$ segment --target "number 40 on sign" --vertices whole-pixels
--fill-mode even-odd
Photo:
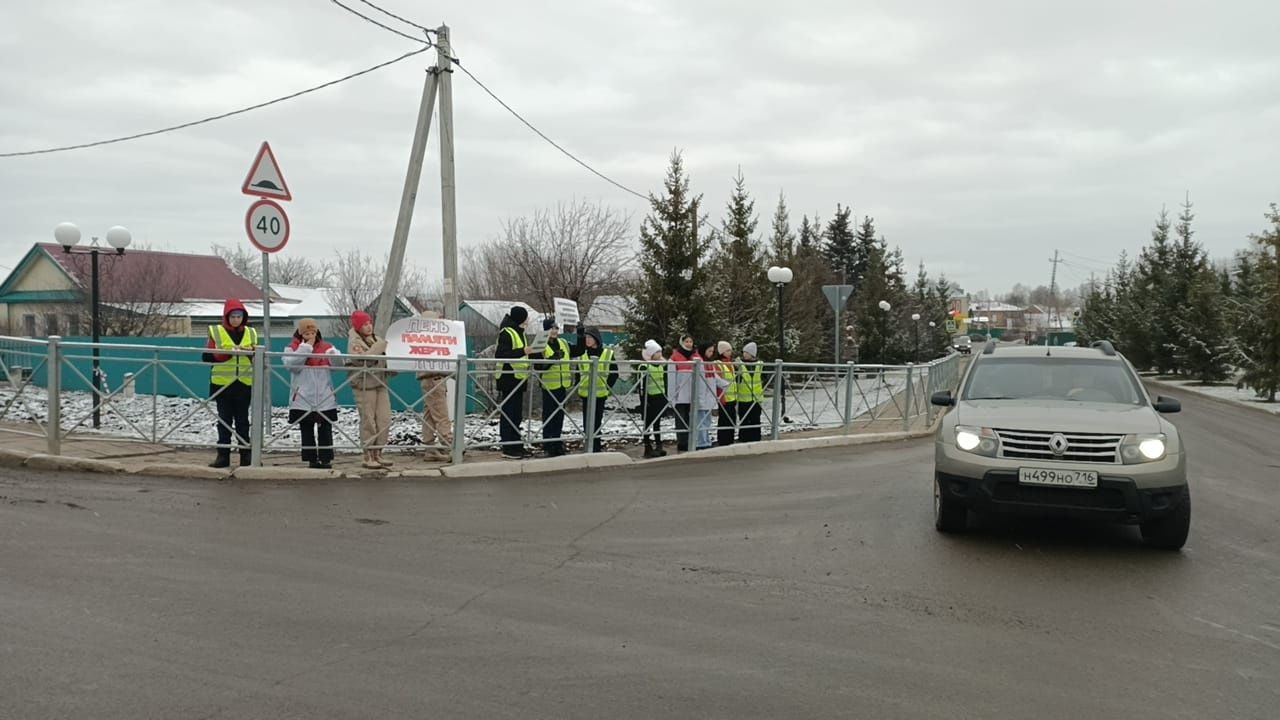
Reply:
[[[251,243],[264,253],[274,253],[283,249],[288,241],[290,231],[288,218],[283,208],[273,200],[263,199],[252,204],[246,216],[246,230]]]

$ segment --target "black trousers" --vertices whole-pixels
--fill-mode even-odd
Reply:
[[[738,414],[740,425],[737,440],[742,443],[760,441],[762,436],[761,421],[762,408],[760,404],[755,402],[738,402]]]
[[[595,452],[601,452],[603,447],[602,438],[602,425],[605,407],[607,398],[601,397],[595,398],[594,417],[594,434],[590,439]],[[589,416],[590,408],[589,403],[591,398],[581,398],[583,405],[582,409],[583,427],[584,435],[587,431],[587,420]]]
[[[218,449],[219,453],[229,453],[233,447],[249,449],[250,423],[249,414],[252,395],[251,387],[238,381],[234,381],[226,386],[211,385],[211,394],[216,394],[215,400],[219,421],[217,425]],[[232,444],[232,427],[235,431],[236,443]]]
[[[542,432],[544,453],[551,457],[565,454],[563,441],[561,439],[565,415],[564,408],[568,390],[563,388],[552,390],[543,388],[542,393],[542,415],[543,423]]]
[[[663,395],[646,395],[643,407],[643,421],[644,425],[643,442],[646,447],[652,445],[660,448],[662,444],[661,431],[661,420],[667,405],[667,398]]]
[[[302,439],[301,459],[306,462],[316,461],[321,462],[331,462],[334,458],[332,423],[337,421],[338,411],[336,408],[322,411],[309,411],[294,409],[289,410],[289,423],[299,425]]]
[[[690,422],[691,404],[687,403],[674,405],[676,417],[675,423],[676,431],[676,446],[679,451],[689,451],[691,448],[690,439],[691,435],[690,430]]]
[[[523,422],[523,413],[524,397],[527,386],[525,382],[505,375],[497,381],[496,387],[501,404],[500,423],[500,438],[502,445],[501,449],[504,454],[518,455],[524,451],[521,429]]]
[[[716,442],[717,446],[725,446],[733,444],[735,437],[735,426],[737,414],[737,402],[725,402],[720,405],[718,414]]]

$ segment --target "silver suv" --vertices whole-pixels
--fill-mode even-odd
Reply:
[[[956,398],[949,390],[933,395],[932,404],[949,408],[935,439],[934,511],[937,530],[948,533],[966,530],[969,511],[1068,515],[1139,524],[1144,541],[1151,546],[1175,550],[1185,545],[1190,525],[1190,498],[1183,447],[1176,427],[1161,415],[1181,411],[1176,399],[1161,397],[1151,400],[1130,364],[1105,341],[1088,348],[986,346],[970,364]]]

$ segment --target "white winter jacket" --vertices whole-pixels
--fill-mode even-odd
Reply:
[[[322,350],[317,353],[311,344],[304,342],[299,343],[296,348],[285,349],[284,363],[291,373],[289,409],[293,410],[312,411],[324,411],[336,409],[337,405],[333,382],[334,368],[342,366],[341,361],[331,357],[339,354],[338,350],[329,343],[321,341]]]

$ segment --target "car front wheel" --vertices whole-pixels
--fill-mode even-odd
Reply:
[[[1160,518],[1146,521],[1140,525],[1141,534],[1145,543],[1151,547],[1168,550],[1180,550],[1185,544],[1189,534],[1191,509],[1189,487],[1184,486],[1175,501],[1175,507],[1172,512]]]
[[[935,476],[934,494],[935,529],[943,533],[958,533],[966,530],[968,510],[953,499],[946,496],[942,491],[939,479]]]

